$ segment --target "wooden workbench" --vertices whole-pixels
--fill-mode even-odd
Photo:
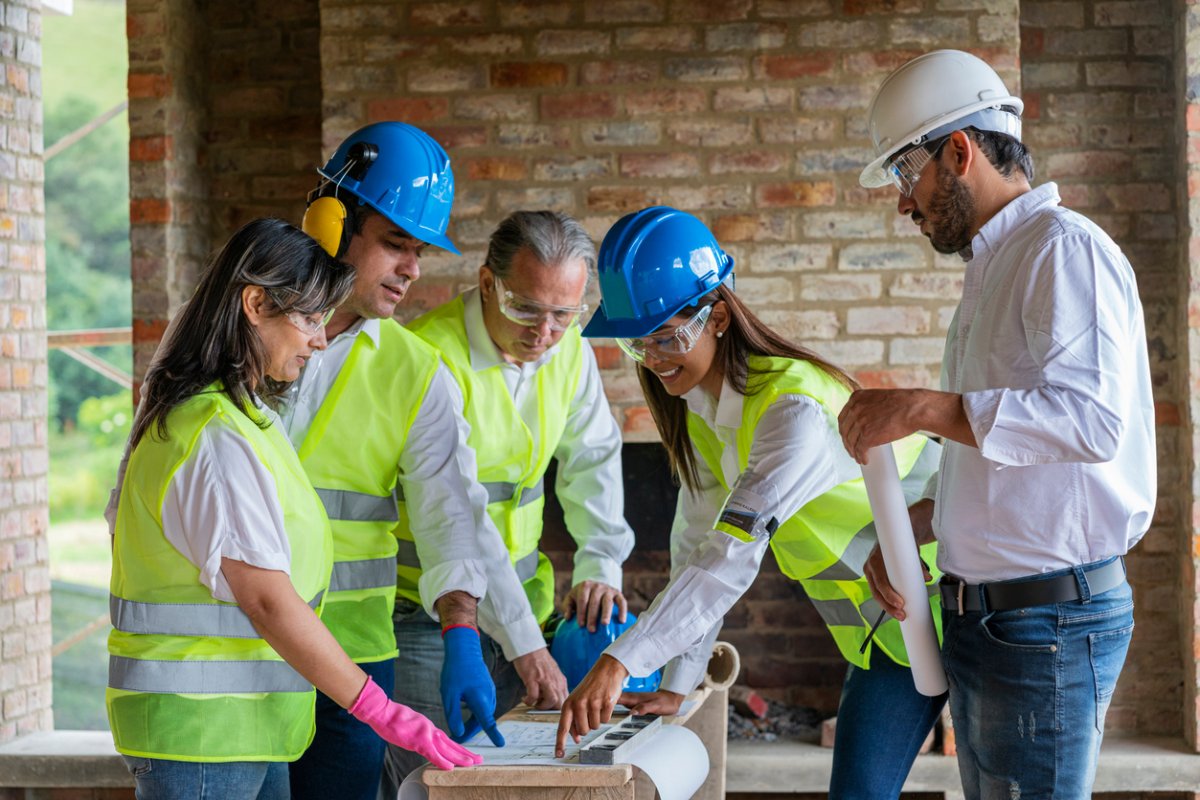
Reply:
[[[448,771],[426,770],[422,776],[429,792],[429,800],[653,800],[656,794],[650,781],[630,764],[609,766],[484,766]],[[697,701],[686,715],[663,719],[666,724],[682,724],[697,734],[708,752],[710,764],[709,778],[694,796],[694,800],[722,800],[725,792],[725,765],[728,691],[703,687],[688,697]],[[518,709],[504,716],[504,720],[557,722],[557,716],[528,717]]]

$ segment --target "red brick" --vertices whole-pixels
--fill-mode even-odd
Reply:
[[[135,317],[132,320],[132,340],[134,344],[147,343],[159,343],[167,326],[167,319],[147,319]]]
[[[626,177],[675,178],[696,176],[700,172],[699,159],[692,153],[653,153],[651,154],[625,154],[620,156],[620,173]]]
[[[933,376],[927,368],[902,368],[898,369],[870,370],[856,371],[853,375],[864,388],[928,388],[934,386]]]
[[[367,103],[367,122],[396,120],[412,123],[420,123],[443,119],[448,115],[449,103],[446,98],[397,98],[384,100],[374,100]]]
[[[775,214],[757,213],[755,214],[733,214],[716,217],[711,226],[714,235],[719,242],[765,241],[787,241],[791,222],[786,214]]]
[[[416,4],[412,7],[411,21],[414,26],[436,28],[483,25],[486,21],[483,4],[479,2],[435,2]]]
[[[540,102],[541,113],[544,119],[562,119],[605,118],[615,116],[616,100],[613,95],[606,93],[579,92],[544,96]]]
[[[488,129],[482,126],[427,126],[422,129],[433,138],[449,152],[460,148],[481,147],[487,144],[488,138]]]
[[[656,204],[654,197],[646,187],[607,186],[594,186],[587,189],[586,202],[587,210],[599,212],[625,213]]]
[[[159,99],[164,98],[170,94],[172,86],[172,82],[169,76],[156,73],[138,73],[130,72],[127,81],[128,94],[130,99]]]
[[[836,202],[836,190],[834,184],[829,181],[812,182],[796,181],[787,183],[766,184],[759,186],[756,192],[756,204],[762,207],[782,207],[795,206],[804,207],[832,205]]]
[[[1178,404],[1167,402],[1156,402],[1154,406],[1155,410],[1155,419],[1156,425],[1175,427],[1179,427],[1183,423]]]
[[[162,161],[171,157],[173,150],[173,139],[169,136],[150,136],[146,137],[130,137],[130,153],[129,157],[131,161]]]
[[[709,170],[713,175],[735,173],[769,173],[778,172],[787,168],[791,160],[790,155],[782,152],[752,150],[750,151],[718,154],[713,156],[709,165]]]
[[[625,109],[631,116],[659,114],[666,115],[674,115],[689,114],[705,110],[707,103],[707,97],[705,91],[694,89],[652,89],[631,93],[625,97]]]
[[[511,158],[487,157],[483,158],[466,159],[465,163],[467,178],[474,180],[522,180],[526,178],[528,172],[526,163],[522,159]]]
[[[490,65],[490,84],[497,88],[561,86],[566,84],[568,79],[568,69],[566,63],[544,62],[506,62]]]
[[[603,370],[607,370],[619,368],[622,364],[624,360],[623,352],[617,347],[610,345],[594,345],[592,349],[595,355],[596,361],[599,369]]]
[[[657,433],[657,428],[649,408],[644,406],[628,408],[624,411],[622,429],[625,434],[638,433]]]
[[[831,52],[807,55],[775,55],[761,56],[755,60],[755,76],[779,80],[787,80],[805,77],[828,76],[833,72],[836,65],[836,58]]]
[[[659,78],[659,68],[657,63],[642,61],[597,61],[581,65],[579,74],[581,85],[600,85],[609,86],[617,84],[648,83]]]
[[[154,198],[130,199],[130,224],[158,223],[162,224],[171,221],[171,205],[169,200]]]
[[[409,287],[402,305],[404,315],[410,319],[414,318],[420,314],[447,303],[455,297],[456,293],[454,284],[446,281],[436,281],[426,278],[417,281]]]
[[[1189,103],[1186,112],[1186,116],[1187,130],[1193,132],[1200,131],[1200,104],[1194,103]]]

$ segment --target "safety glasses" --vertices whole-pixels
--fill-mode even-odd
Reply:
[[[297,310],[284,311],[284,315],[293,326],[310,337],[325,327],[337,309],[331,308],[323,312],[305,314]],[[281,309],[285,308],[285,303],[281,301],[276,291],[268,289],[268,294],[276,305]]]
[[[537,327],[547,321],[551,330],[558,332],[567,330],[589,307],[585,304],[574,306],[560,306],[542,303],[517,295],[505,287],[499,276],[495,276],[495,284],[499,310],[510,321],[526,327]]]
[[[913,191],[922,171],[929,162],[937,157],[949,137],[949,134],[933,142],[913,148],[894,158],[887,167],[888,174],[892,182],[904,197],[911,197]]]
[[[660,330],[646,337],[636,338],[618,338],[616,341],[621,350],[638,363],[644,363],[647,353],[651,354],[657,359],[663,360],[687,354],[695,347],[711,315],[712,305],[706,305],[689,320],[671,330]]]

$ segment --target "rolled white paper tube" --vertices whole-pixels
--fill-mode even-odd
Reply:
[[[941,659],[918,550],[916,545],[892,447],[888,444],[870,448],[867,463],[862,466],[864,481],[889,579],[893,587],[904,599],[905,618],[900,625],[917,691],[926,696],[937,696],[947,691],[948,684]]]
[[[719,690],[730,688],[736,680],[740,671],[740,657],[736,648],[727,642],[717,641],[714,645],[705,675],[702,681],[703,685]]]

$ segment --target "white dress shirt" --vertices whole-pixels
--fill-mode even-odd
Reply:
[[[449,591],[464,591],[481,600],[478,612],[480,627],[498,641],[510,660],[546,645],[514,569],[492,568],[497,563],[508,564],[508,553],[486,509],[487,493],[477,481],[474,451],[465,444],[470,429],[462,414],[462,395],[447,368],[440,363],[411,426],[402,452],[397,454],[399,475],[409,513],[409,521],[422,570],[419,587],[424,609],[436,619],[435,602]],[[379,346],[380,320],[360,320],[329,342],[326,350],[314,352],[301,375],[285,395],[282,419],[289,438],[298,449],[359,336],[368,338],[371,346]]]
[[[1154,412],[1142,309],[1131,267],[1112,239],[1087,218],[1059,206],[1057,187],[1051,182],[1016,198],[983,226],[971,243],[972,257],[967,261],[963,297],[950,327],[943,362],[942,389],[959,394],[979,448],[946,442],[937,482],[934,530],[939,542],[939,567],[947,573],[970,582],[1002,580],[1061,569],[1125,553],[1148,529],[1156,498]]]
[[[712,528],[728,494],[693,447],[700,479],[698,493],[681,487],[672,534],[672,575],[669,583],[635,625],[606,650],[635,676],[645,676],[677,656],[665,672],[661,688],[683,694],[692,690],[702,678],[722,617],[752,584],[769,543],[766,536],[746,542]],[[842,482],[861,476],[858,466],[844,450],[837,428],[837,419],[810,397],[797,394],[780,395],[763,414],[755,430],[746,471],[738,470],[736,442],[745,398],[725,382],[718,402],[698,387],[684,396],[690,411],[698,415],[723,444],[721,465],[726,483],[736,490],[748,490],[766,501],[759,512],[767,519],[787,520],[810,501]]]
[[[577,545],[572,585],[591,579],[622,589],[622,564],[632,550],[635,537],[625,519],[621,458],[621,434],[604,393],[595,356],[589,342],[582,341],[583,367],[579,385],[570,406],[565,427],[553,454],[559,463],[555,491],[562,506],[567,529]],[[558,355],[559,345],[550,348],[532,363],[507,363],[486,330],[478,287],[463,294],[465,325],[472,369],[478,372],[498,368],[519,415],[533,436],[535,451],[540,433],[536,373]]]

